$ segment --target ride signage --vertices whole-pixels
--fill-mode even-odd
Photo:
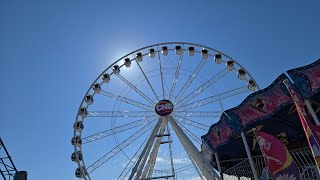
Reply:
[[[173,103],[171,101],[167,100],[160,100],[155,106],[155,110],[158,115],[162,116],[166,116],[172,113],[173,109]]]

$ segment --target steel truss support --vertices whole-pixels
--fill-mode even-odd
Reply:
[[[172,170],[171,168],[172,174],[173,175],[175,176],[175,172],[173,160],[172,145],[172,143],[171,136],[168,136],[169,145],[170,157],[171,166]],[[169,124],[167,124],[167,130],[168,134],[172,134],[170,132]]]
[[[182,109],[180,108],[185,107],[186,110],[189,110],[197,108],[201,106],[202,106],[219,101],[220,100],[228,98],[245,92],[249,91],[246,85],[242,87],[237,88],[218,94],[217,94],[213,96],[196,101],[190,103],[184,104],[181,105],[176,107],[175,110]]]
[[[100,94],[108,97],[114,99],[118,100],[131,105],[144,109],[148,111],[149,109],[149,111],[153,111],[153,107],[149,105],[144,104],[139,102],[122,96],[109,92],[101,90],[100,93]]]
[[[4,180],[9,180],[14,177],[14,174],[18,172],[11,158],[11,157],[8,152],[1,138],[0,139],[0,150],[3,149],[4,151],[4,153],[0,153],[0,154],[4,154],[6,156],[0,156],[0,172]]]
[[[150,178],[153,172],[156,160],[156,158],[158,154],[159,149],[162,141],[162,138],[164,134],[165,128],[168,122],[168,120],[164,118],[160,118],[162,119],[161,127],[158,135],[157,136],[156,144],[154,146],[149,158],[148,163],[147,163],[143,173],[141,177],[143,178],[141,179],[145,179],[146,177]]]
[[[150,152],[152,146],[155,140],[156,136],[158,132],[162,122],[160,118],[159,119],[152,132],[140,156],[132,170],[132,172],[129,177],[129,180],[132,180],[136,173],[136,177],[139,177],[141,174],[142,169],[144,166],[148,156],[147,156]]]
[[[117,179],[118,180],[124,180],[129,172],[135,164],[135,163],[138,158],[138,157],[142,151],[143,147],[145,147],[146,144],[148,139],[146,138],[139,148],[136,152],[132,157],[129,162],[126,166],[125,168]],[[149,133],[148,137],[150,136],[152,132],[150,132],[150,135]]]
[[[152,124],[151,122],[149,123],[139,130],[134,134],[122,142],[100,158],[88,167],[87,170],[90,174],[91,173],[106,162],[117,154],[123,149],[125,148],[148,131],[151,130],[148,128],[152,127],[153,122]]]
[[[204,58],[202,58],[202,61],[197,65],[196,69],[194,69],[193,73],[192,73],[187,81],[180,90],[176,97],[175,97],[174,101],[176,102],[180,102],[179,101],[181,97],[188,88],[195,78],[199,72],[202,68],[205,63],[206,63],[206,59]],[[173,103],[175,104],[177,103]]]
[[[207,180],[211,180],[220,179],[219,175],[216,172],[206,159],[203,156],[183,131],[172,116],[167,116],[169,122],[173,128],[173,129],[176,133],[179,139],[186,151],[192,158],[195,162],[204,176]]]
[[[147,117],[143,119],[135,121],[119,126],[103,131],[99,132],[89,136],[83,138],[82,141],[83,144],[87,144],[87,143],[101,139],[112,135],[115,134],[131,129],[139,126],[144,125],[147,123],[151,122],[151,119],[149,122]]]
[[[155,114],[154,110],[150,111],[89,111],[87,117],[97,118],[102,117],[125,117],[123,118],[130,117],[147,117],[154,116]],[[223,112],[221,111],[193,111],[189,110],[191,111],[174,111],[173,114],[174,116],[191,117],[209,117],[215,118],[220,117]]]
[[[211,86],[217,81],[224,76],[229,72],[231,72],[226,69],[228,68],[226,68],[224,69],[203,84],[189,94],[187,95],[178,102],[175,104],[179,104],[177,103],[182,102],[186,103],[188,102],[197,96],[202,92]]]

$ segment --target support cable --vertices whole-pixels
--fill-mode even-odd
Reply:
[[[130,170],[131,170],[135,163],[138,159],[137,158],[140,153],[141,153],[142,147],[144,147],[145,146],[147,141],[151,135],[152,132],[150,132],[146,139],[144,141],[140,146],[138,149],[129,161],[128,163],[117,179],[118,180],[124,180],[128,174]]]
[[[84,137],[82,140],[83,144],[87,144],[87,143],[101,139],[107,137],[116,133],[118,133],[126,131],[134,128],[145,124],[149,121],[146,120],[152,117],[147,117],[149,118],[146,118],[134,121],[120,126],[103,131],[100,132],[89,136]]]
[[[249,90],[246,85],[242,87],[236,88],[210,97],[206,98],[193,102],[176,107],[175,110],[181,109],[182,107],[186,107],[186,110],[189,110],[197,108],[214,102],[224,99],[249,91]]]
[[[136,101],[119,95],[109,92],[101,90],[100,93],[100,94],[111,98],[114,99],[118,100],[131,105],[147,110],[151,111],[152,109],[153,111],[153,107]]]
[[[207,131],[209,128],[209,126],[198,122],[196,121],[190,120],[192,119],[188,119],[184,117],[180,116],[175,116],[180,118],[182,118],[177,121],[180,123],[184,123],[197,128]]]
[[[220,79],[226,75],[226,74],[231,71],[228,71],[227,68],[224,69],[210,79],[194,90],[194,91],[187,95],[183,98],[174,104],[176,105],[183,101],[186,103],[193,99],[197,96],[202,92],[211,86]]]
[[[163,74],[162,70],[162,66],[160,56],[159,50],[158,53],[157,51],[159,63],[160,69],[160,74],[161,78],[162,88],[163,99],[165,99],[164,84]]]
[[[154,102],[146,95],[135,86],[131,83],[125,78],[119,74],[117,74],[115,75],[125,83],[132,89],[136,92],[142,97],[146,100],[152,105],[153,105],[156,103]]]
[[[182,53],[179,57],[179,59],[178,64],[176,69],[174,78],[172,84],[172,85],[169,96],[169,100],[173,100],[172,99],[176,85],[176,84],[178,80],[180,70],[181,66],[184,53],[184,51],[182,51]]]
[[[139,157],[135,165],[132,169],[132,173],[130,175],[128,179],[131,180],[136,174],[136,177],[139,177],[141,175],[136,171],[141,170],[138,168],[141,168],[141,165],[144,166],[146,158],[146,157],[150,152],[152,146],[156,137],[157,132],[158,132],[161,125],[161,120],[159,117],[157,124],[155,125],[151,135],[149,138],[147,143]],[[141,162],[142,160],[142,164]]]
[[[159,101],[160,100],[155,91],[150,82],[142,68],[139,62],[135,59],[135,60],[138,65],[138,66],[142,73],[149,85],[157,100]]]
[[[113,157],[123,149],[134,142],[136,140],[148,131],[149,131],[149,129],[153,123],[149,122],[149,123],[134,134],[125,140],[117,146],[107,153],[100,158],[92,164],[87,168],[88,172],[91,173],[106,162],[111,158]]]
[[[182,87],[177,95],[174,99],[175,102],[178,102],[179,101],[181,97],[188,88],[195,78],[199,72],[202,68],[206,61],[205,57],[204,59],[203,57],[201,61],[197,66],[196,69],[194,69],[193,73],[192,73],[187,81]]]

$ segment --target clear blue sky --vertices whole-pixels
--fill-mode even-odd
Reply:
[[[36,180],[76,179],[74,175],[75,164],[71,162],[70,158],[73,148],[70,143],[73,132],[72,126],[80,102],[87,89],[95,78],[111,63],[127,53],[144,46],[160,42],[177,41],[191,42],[206,45],[222,51],[234,58],[248,70],[257,81],[262,88],[267,86],[279,75],[286,70],[311,63],[320,57],[320,26],[319,1],[293,1],[289,0],[277,1],[134,1],[104,1],[100,0],[90,1],[79,0],[75,1],[17,1],[1,0],[0,5],[0,77],[1,87],[0,92],[2,102],[0,106],[0,135],[8,148],[18,169],[29,171],[29,179]]]

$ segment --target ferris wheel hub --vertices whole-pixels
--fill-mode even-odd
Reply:
[[[158,115],[161,116],[166,116],[171,114],[173,110],[173,106],[174,107],[172,102],[168,100],[167,100],[163,99],[165,100],[160,100],[155,106],[155,110]]]

